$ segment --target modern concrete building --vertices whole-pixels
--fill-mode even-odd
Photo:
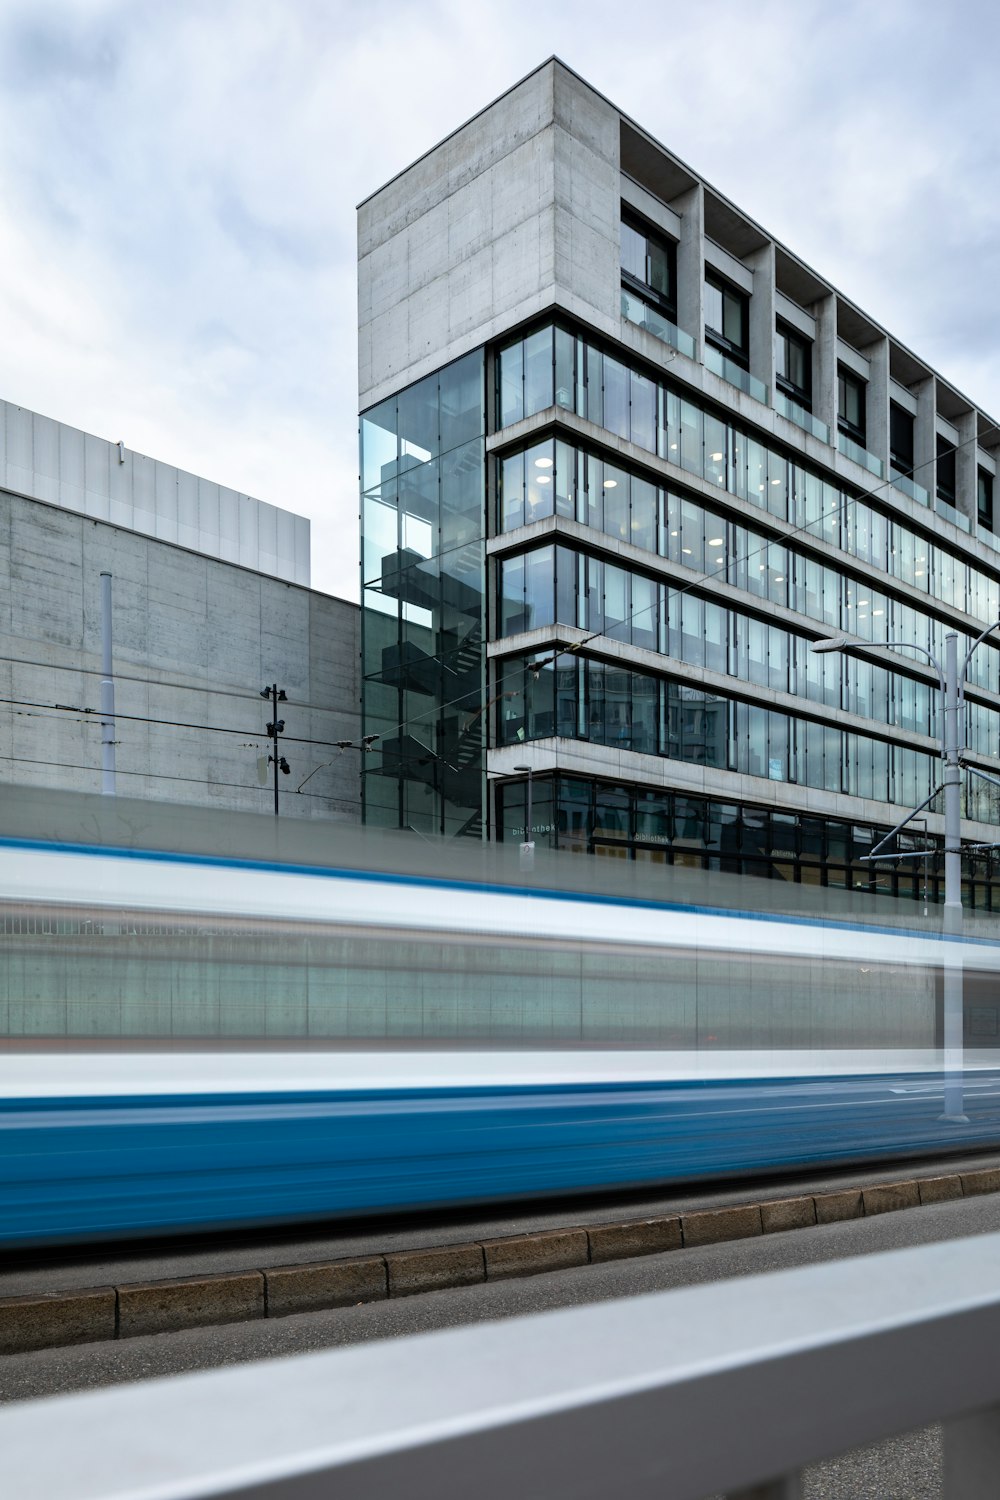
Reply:
[[[112,638],[115,691],[115,787],[122,796],[272,812],[273,796],[265,726],[274,716],[260,689],[276,683],[287,695],[279,710],[286,727],[280,748],[290,772],[279,776],[281,814],[358,821],[358,750],[340,751],[336,741],[359,742],[359,610],[355,604],[309,590],[309,521],[12,405],[0,403],[0,796],[30,784],[99,792],[102,787],[102,571],[112,574]]]
[[[364,731],[381,735],[382,755],[365,758],[366,821],[523,840],[528,768],[533,772],[533,839],[600,854],[728,869],[798,881],[936,896],[935,865],[870,866],[862,856],[934,787],[940,765],[939,688],[926,656],[956,630],[962,650],[1000,613],[1000,544],[992,508],[1000,432],[987,414],[558,60],[551,59],[359,206],[359,351],[362,460]],[[995,636],[972,655],[965,705],[966,761],[988,774],[1000,774],[1000,653]],[[962,836],[984,845],[998,838],[996,789],[968,773]],[[992,854],[967,859],[967,900],[997,905]],[[910,838],[940,840],[942,822],[935,802]],[[820,656],[810,646],[843,632],[855,649]]]

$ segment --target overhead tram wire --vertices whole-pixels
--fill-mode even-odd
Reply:
[[[775,545],[781,546],[827,521],[832,514],[841,514],[852,504],[877,497],[882,491],[892,487],[890,478],[859,494],[843,496],[838,505],[814,520],[808,521],[751,550],[672,589],[676,598],[727,574],[730,567],[748,563]],[[293,743],[324,748],[372,750],[375,741],[393,737],[407,728],[437,716],[443,709],[460,705],[469,695],[464,692],[375,735],[363,736],[360,741],[329,740],[292,735],[283,736]],[[150,715],[116,712],[116,719],[162,727],[185,728],[206,732],[263,737],[261,730],[228,727],[190,721],[177,721]],[[254,701],[260,694],[189,683],[162,682],[134,674],[116,672],[116,680],[138,683],[148,687],[166,687]],[[21,708],[77,714],[79,722],[99,722],[99,710],[59,703],[0,697],[0,704]],[[568,643],[542,660],[529,664],[529,670],[537,674],[560,656],[577,654],[606,633],[597,629],[578,642]],[[0,660],[84,675],[101,676],[100,669],[29,660],[21,657],[0,656]],[[289,706],[307,711],[333,714],[343,711],[324,705],[294,702]],[[658,607],[656,601],[626,615],[620,624],[632,623]],[[460,647],[427,658],[440,666]],[[955,446],[957,451],[979,443],[979,435]],[[909,478],[934,463],[933,459],[906,472]],[[470,545],[466,542],[435,555],[434,560]],[[500,694],[476,710],[481,715],[504,695]]]
[[[246,783],[187,776],[169,772],[156,772],[148,770],[119,770],[119,774],[136,778],[193,783],[208,788],[224,788],[257,793],[263,790],[256,782]],[[16,759],[21,763],[55,769],[71,769],[99,773],[100,768],[90,763],[49,761],[34,757],[20,756]],[[320,793],[302,792],[303,797],[329,802],[339,799]],[[43,786],[43,783],[28,783],[27,786]],[[229,808],[222,811],[240,810]]]

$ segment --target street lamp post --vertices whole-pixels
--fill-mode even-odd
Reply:
[[[963,921],[961,878],[961,786],[960,715],[964,700],[964,684],[969,663],[976,648],[1000,623],[995,620],[972,642],[959,669],[957,632],[949,632],[945,638],[944,667],[930,650],[916,642],[891,640],[870,644],[842,635],[813,642],[811,650],[822,653],[892,649],[916,650],[927,657],[937,672],[942,705],[942,781],[920,805],[912,811],[875,847],[868,859],[883,857],[879,852],[942,791],[945,827],[945,895],[943,925],[946,938],[943,957],[944,985],[944,1119],[965,1122],[963,1086],[964,1020],[961,946],[959,942]]]
[[[528,765],[518,765],[513,767],[514,772],[527,774],[526,818],[525,823],[525,837],[520,847],[520,867],[522,871],[531,872],[534,868],[535,845],[533,835],[533,767]]]

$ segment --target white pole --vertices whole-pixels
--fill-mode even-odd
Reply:
[[[945,759],[943,777],[945,832],[944,979],[943,1015],[944,1049],[944,1118],[956,1121],[965,1120],[963,1086],[964,1046],[964,1015],[961,937],[963,921],[961,878],[961,772],[959,760],[959,697],[957,635],[951,631],[945,638],[944,710],[945,724]]]
[[[101,607],[102,673],[100,697],[102,735],[102,794],[112,796],[116,794],[115,705],[112,657],[112,574],[104,570],[101,574]]]

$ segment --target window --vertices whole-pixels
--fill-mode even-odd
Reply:
[[[676,249],[673,243],[663,239],[647,228],[638,219],[623,213],[621,228],[621,267],[623,284],[672,319],[676,318]]]
[[[749,368],[748,347],[749,300],[746,295],[720,280],[705,278],[705,332],[709,342],[744,368]]]
[[[943,436],[937,435],[937,499],[954,506],[956,497],[956,447]]]
[[[786,325],[778,323],[775,337],[776,381],[778,388],[806,409],[811,410],[812,345],[809,340]]]
[[[838,427],[841,432],[864,447],[866,440],[866,381],[850,373],[841,366],[838,370]]]
[[[894,469],[906,475],[910,475],[914,467],[914,417],[896,402],[890,402],[890,461]]]
[[[994,529],[993,492],[993,476],[983,468],[979,468],[977,478],[978,504],[978,517],[979,525],[990,531]]]

